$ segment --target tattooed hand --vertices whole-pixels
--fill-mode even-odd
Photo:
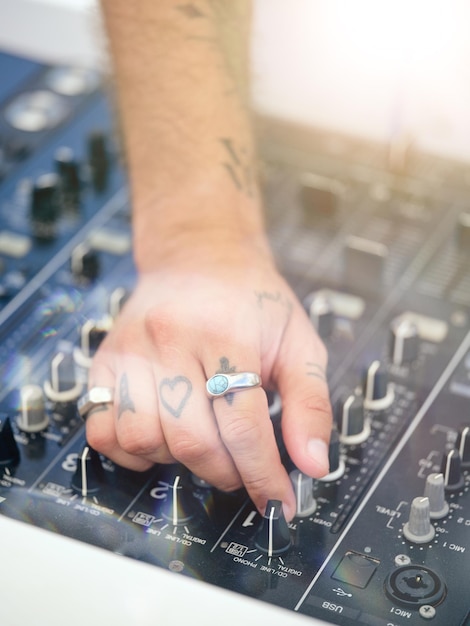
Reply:
[[[181,462],[199,477],[222,490],[232,490],[244,485],[261,512],[268,498],[282,499],[289,518],[295,513],[295,503],[289,478],[280,460],[269,415],[266,395],[263,388],[246,389],[212,400],[206,396],[205,381],[217,372],[253,371],[260,374],[264,388],[277,388],[283,398],[282,431],[287,449],[296,466],[311,476],[320,477],[328,471],[327,450],[331,420],[327,386],[325,378],[326,354],[306,315],[294,295],[270,263],[251,254],[247,262],[217,263],[212,258],[209,266],[192,264],[191,272],[179,267],[144,275],[96,357],[90,375],[90,385],[115,387],[115,404],[106,411],[91,415],[87,422],[87,435],[90,444],[121,465],[142,471],[154,463]]]
[[[286,448],[299,470],[318,478],[328,471],[327,445],[332,421],[325,374],[326,352],[299,303],[275,268],[266,238],[258,181],[256,150],[248,116],[249,0],[195,0],[186,4],[175,0],[140,0],[137,4],[122,0],[102,0],[103,18],[109,37],[124,147],[132,194],[132,220],[135,262],[139,273],[139,283],[94,360],[88,384],[114,388],[114,404],[89,416],[87,424],[88,443],[120,465],[142,471],[155,463],[181,462],[202,479],[222,490],[233,490],[243,485],[262,513],[269,498],[282,500],[288,518],[295,513],[294,493],[277,448],[263,386],[242,390],[211,400],[206,393],[206,381],[217,372],[253,372],[261,376],[264,388],[278,388],[283,403],[282,428]]]

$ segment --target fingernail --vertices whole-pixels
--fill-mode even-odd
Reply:
[[[315,438],[316,439],[310,439],[307,444],[307,451],[309,455],[315,462],[318,467],[319,471],[324,473],[320,475],[328,473],[329,469],[328,446],[324,440]]]

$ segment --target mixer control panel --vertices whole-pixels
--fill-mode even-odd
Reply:
[[[330,473],[319,481],[301,473],[287,456],[281,437],[282,401],[277,394],[269,394],[270,416],[297,499],[297,516],[288,524],[278,501],[271,499],[261,516],[243,491],[223,494],[179,465],[157,465],[143,473],[121,468],[89,447],[77,408],[93,356],[134,286],[128,192],[109,106],[94,71],[50,66],[0,53],[3,80],[0,97],[0,513],[21,523],[28,523],[110,551],[338,625],[391,626],[436,624],[469,625],[470,531],[470,213],[468,202],[468,166],[416,153],[400,176],[389,169],[384,147],[269,120],[259,120],[259,140],[265,161],[263,184],[269,236],[280,268],[297,294],[329,352],[328,378],[335,421],[330,444]]]

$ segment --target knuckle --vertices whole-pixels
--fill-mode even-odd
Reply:
[[[259,473],[252,475],[244,477],[244,482],[245,486],[249,493],[253,496],[257,496],[261,497],[265,496],[268,497],[273,491],[272,479],[271,475],[266,475]]]
[[[108,429],[104,428],[95,421],[89,419],[86,424],[86,439],[90,446],[95,450],[104,454],[112,447],[114,440],[113,433]]]
[[[332,411],[331,404],[329,398],[322,396],[314,395],[310,396],[304,400],[304,406],[307,411],[312,412],[325,418],[325,419],[332,420]]]
[[[171,344],[174,342],[177,331],[177,327],[174,315],[164,312],[160,309],[152,309],[146,312],[144,320],[146,330],[155,341],[156,345],[163,344]]]
[[[190,433],[183,433],[179,432],[177,439],[170,443],[170,449],[173,456],[185,465],[195,465],[204,463],[205,461],[209,461],[212,456],[216,446],[210,444],[209,442],[201,438],[196,437]]]
[[[221,429],[221,436],[225,443],[229,446],[243,447],[253,442],[260,440],[261,431],[257,413],[250,411],[231,414],[230,420],[225,422]]]
[[[134,423],[130,423],[127,419],[127,424],[123,423],[117,430],[117,437],[120,447],[129,454],[139,456],[150,455],[160,448],[164,443],[162,435],[156,429]]]

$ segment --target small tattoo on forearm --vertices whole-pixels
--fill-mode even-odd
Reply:
[[[307,376],[312,376],[318,378],[324,382],[326,382],[326,373],[323,367],[317,363],[311,362],[307,362],[306,364],[308,369],[307,370]]]
[[[174,417],[179,418],[191,395],[192,391],[192,383],[186,376],[177,376],[172,379],[166,378],[162,380],[159,387],[160,399],[161,403],[169,412]]]
[[[220,141],[229,160],[225,160],[221,163],[230,176],[237,189],[250,197],[253,196],[253,177],[252,173],[251,162],[244,149],[237,149],[234,144],[233,140],[229,138],[221,138]]]
[[[125,372],[121,377],[119,391],[118,420],[126,410],[135,413],[135,406],[130,396],[129,391],[127,374]]]

